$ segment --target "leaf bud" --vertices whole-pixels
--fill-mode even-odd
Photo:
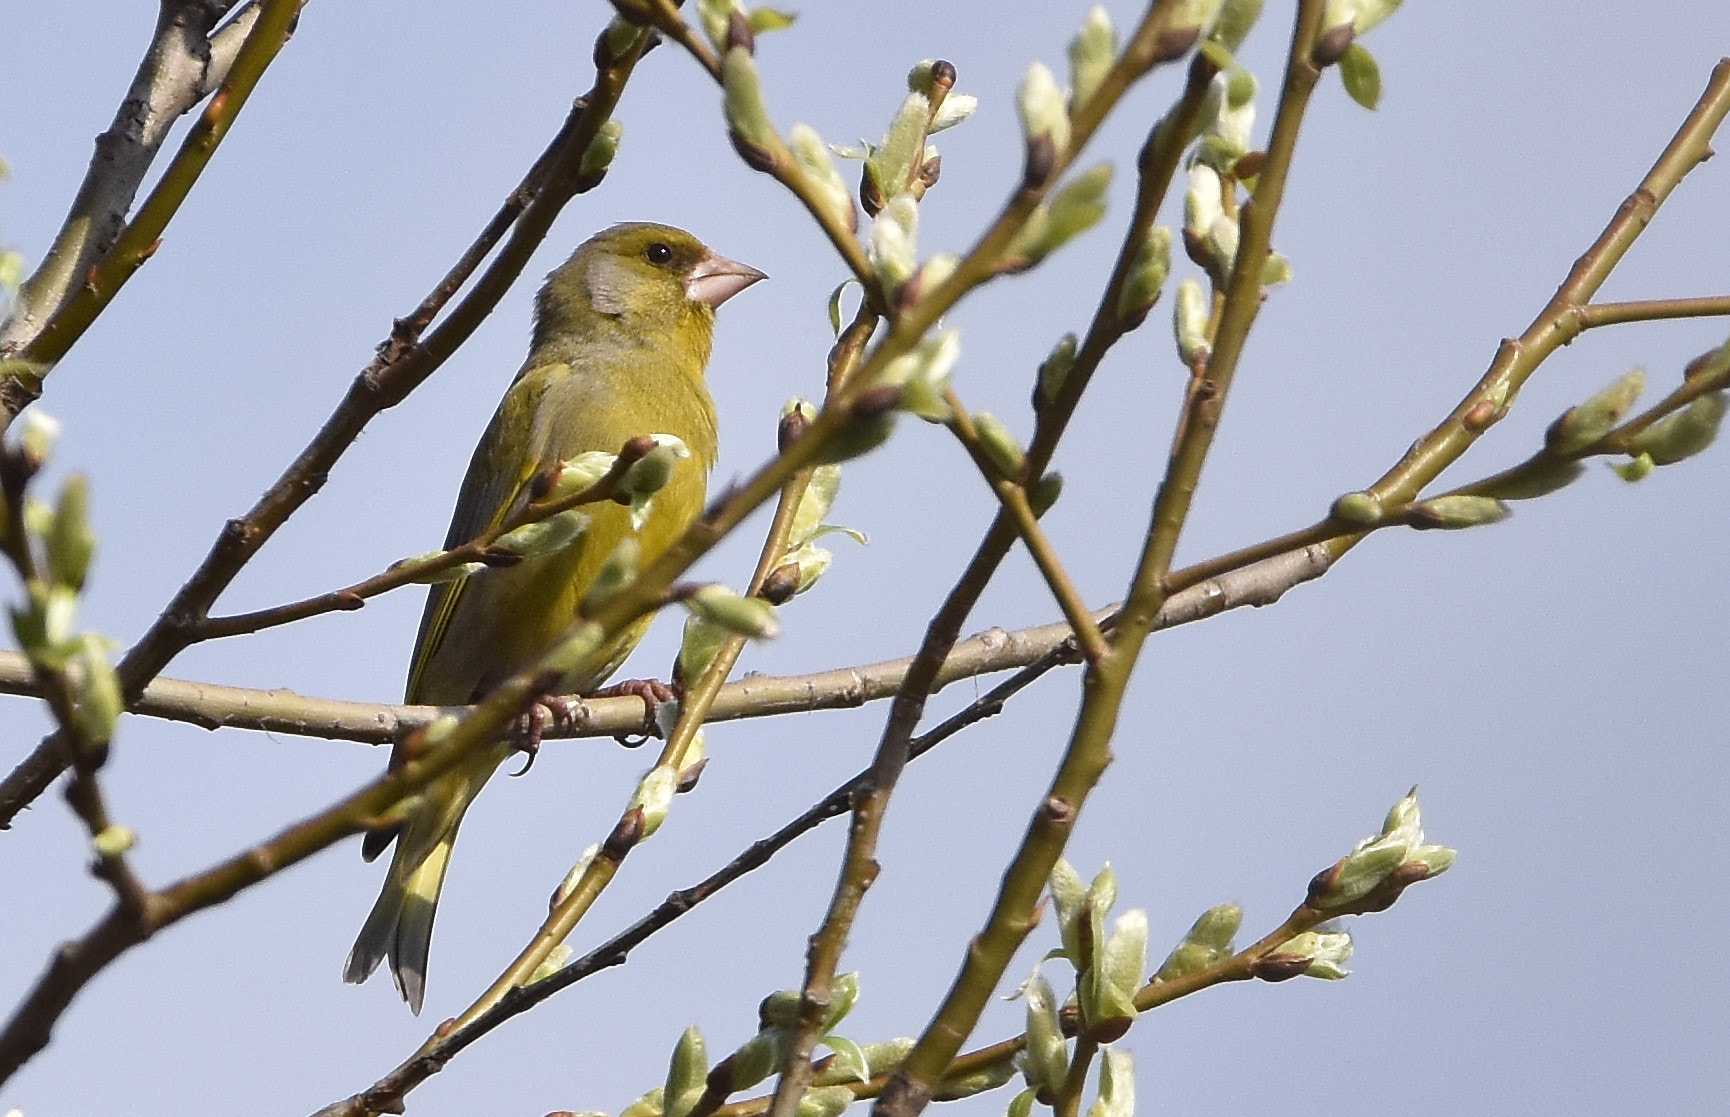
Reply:
[[[560,500],[592,488],[610,474],[618,459],[616,455],[603,451],[587,451],[561,463],[550,486],[538,499],[546,501]]]
[[[1506,504],[1492,497],[1468,495],[1441,496],[1409,506],[1405,515],[1406,523],[1419,530],[1437,529],[1454,530],[1490,524],[1506,519],[1512,513]]]
[[[580,609],[584,616],[594,617],[617,592],[635,580],[641,557],[641,544],[635,535],[624,535],[615,545],[608,555],[583,598]]]
[[[782,145],[769,119],[753,57],[745,49],[735,47],[726,51],[722,66],[724,97],[724,111],[733,144],[746,163],[757,170],[768,171],[776,165],[776,155]]]
[[[684,599],[684,603],[691,612],[733,634],[752,639],[770,639],[780,633],[773,606],[760,599],[743,597],[728,587],[718,584],[709,584],[699,588]]]
[[[1241,924],[1243,914],[1241,906],[1234,904],[1222,904],[1209,909],[1199,917],[1161,965],[1155,976],[1156,980],[1170,981],[1199,971],[1233,954],[1233,939]]]
[[[1360,840],[1346,857],[1312,880],[1307,903],[1322,910],[1344,906],[1362,898],[1383,882],[1395,868],[1406,862],[1413,851],[1425,846],[1416,788],[1414,788],[1388,812],[1380,833]]]
[[[574,949],[567,943],[558,943],[551,947],[541,962],[531,973],[525,984],[531,985],[555,975],[567,965],[574,955]]]
[[[876,215],[889,200],[906,191],[916,170],[924,161],[923,152],[930,116],[930,102],[924,94],[913,91],[903,102],[881,142],[866,157],[860,198],[868,215]]]
[[[1506,479],[1489,485],[1473,486],[1477,494],[1501,500],[1517,500],[1538,498],[1564,488],[1584,474],[1586,467],[1579,461],[1544,457],[1528,468],[1523,468]]]
[[[816,461],[821,464],[837,464],[863,455],[880,446],[890,438],[894,431],[896,414],[893,409],[903,396],[901,388],[890,385],[882,385],[859,393],[850,412],[850,421],[832,436],[819,451]],[[877,406],[879,396],[888,398],[888,407]]]
[[[643,1095],[620,1112],[619,1117],[663,1117],[663,1091],[661,1087],[656,1087]]]
[[[1360,42],[1352,41],[1342,51],[1338,60],[1339,69],[1343,85],[1351,99],[1362,108],[1373,111],[1378,107],[1382,89],[1379,67],[1373,55]]]
[[[1644,479],[1655,468],[1655,464],[1650,454],[1642,452],[1625,463],[1611,463],[1611,467],[1625,482],[1634,483]]]
[[[1654,465],[1662,466],[1675,463],[1697,454],[1709,447],[1716,438],[1727,408],[1725,394],[1720,391],[1700,396],[1684,408],[1660,419],[1634,437],[1629,444],[1630,453],[1647,455]]]
[[[790,130],[789,140],[795,163],[813,188],[822,211],[837,223],[851,231],[856,230],[858,221],[852,195],[834,162],[829,148],[814,129],[802,123],[795,123]]]
[[[857,972],[850,972],[839,975],[831,981],[830,994],[830,1004],[820,1031],[825,1034],[833,1030],[851,1011],[859,998],[859,981]]]
[[[519,526],[494,541],[493,547],[511,554],[526,557],[553,553],[569,545],[584,534],[590,522],[589,514],[575,509],[568,509],[541,520]]]
[[[943,1078],[937,1085],[933,1094],[933,1100],[940,1101],[959,1100],[998,1089],[1014,1077],[1016,1071],[1015,1060],[1011,1055],[974,1072]]]
[[[785,453],[805,432],[818,415],[817,408],[809,400],[795,397],[783,406],[777,434],[777,445],[780,452]]]
[[[101,859],[108,860],[122,856],[134,846],[136,839],[134,831],[123,825],[111,824],[92,837],[91,843],[93,850]]]
[[[831,1032],[822,1036],[820,1042],[834,1053],[822,1061],[819,1071],[813,1078],[813,1086],[833,1086],[856,1082],[868,1082],[871,1076],[870,1067],[861,1046],[851,1040]]]
[[[1192,368],[1207,361],[1212,352],[1207,332],[1211,311],[1211,301],[1199,282],[1192,277],[1186,277],[1179,285],[1173,308],[1175,340],[1179,357],[1186,367]]]
[[[1018,440],[1003,422],[988,412],[978,412],[972,417],[979,438],[981,450],[994,468],[1005,478],[1012,481],[1019,479],[1025,462],[1025,453]]]
[[[832,552],[811,542],[807,542],[788,554],[786,563],[780,570],[791,570],[792,587],[788,596],[805,593],[827,572],[833,560]]]
[[[910,351],[890,362],[883,371],[880,384],[901,388],[901,395],[896,406],[931,422],[946,422],[951,416],[951,408],[945,397],[950,374],[960,355],[960,330],[951,329],[923,340]]]
[[[1069,142],[1070,124],[1065,99],[1049,69],[1041,62],[1035,61],[1029,67],[1018,89],[1017,102],[1023,132],[1029,148],[1028,169],[1025,177],[1031,186],[1045,183],[1056,157],[1066,151]],[[1037,161],[1034,156],[1034,150],[1043,142],[1047,147]],[[1037,163],[1052,160],[1047,166],[1039,167]]]
[[[88,523],[88,480],[83,474],[72,474],[62,488],[52,523],[45,540],[47,571],[51,582],[78,591],[83,587],[95,549],[97,540]]]
[[[1103,1051],[1099,1070],[1097,1098],[1088,1111],[1087,1117],[1133,1117],[1135,1105],[1133,1059],[1128,1051],[1116,1048],[1108,1048]]]
[[[693,684],[705,675],[728,637],[728,632],[693,612],[686,617],[680,648],[676,662],[677,678],[687,685]]]
[[[1177,0],[1170,10],[1167,22],[1168,34],[1192,32],[1197,37],[1208,30],[1220,13],[1223,0]]]
[[[1250,139],[1255,117],[1254,96],[1256,85],[1254,76],[1240,66],[1216,74],[1211,80],[1203,111],[1203,119],[1207,121],[1200,140],[1199,157],[1220,172],[1230,172],[1250,150]]]
[[[784,1058],[783,1050],[784,1044],[783,1034],[779,1030],[761,1031],[740,1046],[724,1063],[730,1065],[731,1074],[728,1092],[747,1089],[761,1082],[782,1065]]]
[[[1063,487],[1063,478],[1061,473],[1055,471],[1044,474],[1028,491],[1028,499],[1035,518],[1042,518],[1060,497]]]
[[[1555,455],[1570,455],[1587,449],[1609,433],[1639,398],[1646,386],[1645,373],[1636,367],[1624,374],[1611,384],[1582,403],[1565,411],[1549,428],[1545,437],[1546,448]]]
[[[912,275],[917,266],[918,204],[910,195],[903,193],[878,210],[869,235],[867,254],[877,275],[887,289],[895,290]]]
[[[70,658],[69,665],[75,669],[71,681],[75,704],[74,714],[77,731],[85,743],[99,745],[109,740],[125,704],[118,676],[106,658],[103,639],[88,635],[79,641],[79,650]]]
[[[1026,1046],[1021,1069],[1028,1086],[1053,1096],[1063,1086],[1068,1072],[1068,1051],[1059,1016],[1059,1005],[1054,991],[1045,978],[1036,972],[1025,988],[1026,1014]]]
[[[1105,196],[1112,174],[1111,164],[1100,163],[1074,178],[1049,202],[1036,208],[1005,252],[1004,265],[1010,270],[1022,270],[1035,264],[1060,247],[1101,220],[1105,212]]]
[[[1285,943],[1270,958],[1284,955],[1307,961],[1302,969],[1288,976],[1304,975],[1330,980],[1342,979],[1350,973],[1343,967],[1354,951],[1350,933],[1334,931],[1313,930],[1304,932]]]
[[[1031,1086],[1018,1093],[1012,1098],[1006,1111],[1006,1117],[1031,1117],[1034,1102],[1037,1100],[1038,1091]]]
[[[1054,865],[1047,882],[1050,895],[1057,912],[1063,955],[1076,965],[1080,965],[1079,934],[1079,917],[1087,896],[1087,888],[1075,870],[1065,859],[1059,858]]]
[[[697,0],[696,8],[699,19],[708,38],[717,51],[725,51],[728,31],[732,15],[739,10],[738,0]]]
[[[663,1095],[666,1117],[685,1117],[695,1106],[704,1091],[709,1070],[705,1041],[696,1025],[691,1025],[680,1035],[670,1059]]]
[[[1383,513],[1382,503],[1374,493],[1367,491],[1358,491],[1344,494],[1335,500],[1330,510],[1330,517],[1340,522],[1355,526],[1367,526],[1380,520]]]
[[[1115,62],[1118,50],[1117,34],[1109,15],[1103,5],[1095,4],[1088,12],[1068,49],[1071,73],[1071,112],[1077,111],[1087,104],[1101,85]]]
[[[837,1117],[853,1104],[856,1099],[852,1090],[845,1086],[824,1086],[807,1091],[798,1103],[796,1109],[796,1117]]]
[[[671,802],[677,788],[678,774],[674,766],[663,764],[652,768],[641,780],[627,808],[627,813],[632,809],[640,809],[642,814],[642,839],[652,836],[664,821],[670,809]]]
[[[787,29],[795,24],[797,17],[797,13],[763,7],[755,7],[748,12],[748,23],[751,31],[756,34]]]
[[[591,189],[600,182],[616,157],[623,133],[623,125],[615,120],[607,120],[601,124],[582,157],[579,168],[579,181],[584,189]]]
[[[1133,998],[1141,986],[1145,969],[1148,928],[1146,913],[1140,908],[1127,911],[1114,922],[1112,932],[1095,952],[1094,960],[1081,986],[1081,1006],[1090,1037],[1109,1043],[1121,1036],[1138,1014]]]
[[[22,431],[19,443],[27,468],[34,474],[47,460],[62,430],[61,423],[37,406],[27,408],[22,417]]]
[[[1210,33],[1210,38],[1220,43],[1233,52],[1237,51],[1260,16],[1264,0],[1225,0]]]
[[[1058,341],[1038,369],[1033,405],[1037,411],[1056,399],[1074,364],[1078,341],[1075,333],[1065,333]]]
[[[915,1040],[911,1037],[897,1037],[883,1042],[863,1045],[862,1050],[873,1075],[892,1073],[902,1064],[915,1045]]]
[[[1152,227],[1137,249],[1118,300],[1117,312],[1126,329],[1132,329],[1140,324],[1156,301],[1170,272],[1172,236],[1171,229],[1165,226]]]
[[[585,848],[549,899],[549,911],[557,908],[570,894],[587,871],[601,849],[599,843],[592,843]]]
[[[761,1029],[797,1026],[800,1021],[803,996],[801,990],[776,990],[759,1003],[759,1025]]]

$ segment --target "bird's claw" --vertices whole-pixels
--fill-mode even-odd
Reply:
[[[636,696],[643,701],[645,708],[643,727],[638,734],[622,733],[615,736],[617,743],[629,748],[638,747],[650,739],[660,735],[659,713],[662,705],[678,701],[679,691],[659,679],[623,681],[595,692],[591,697],[611,697]]]
[[[563,728],[573,726],[580,720],[584,710],[581,702],[565,696],[545,696],[538,700],[518,719],[515,746],[526,758],[522,767],[511,775],[516,778],[527,773],[537,758],[546,728],[550,725]]]

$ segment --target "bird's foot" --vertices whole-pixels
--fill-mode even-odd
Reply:
[[[544,734],[549,725],[560,728],[570,728],[580,723],[587,714],[580,700],[558,695],[548,695],[540,698],[518,719],[515,731],[514,746],[527,757],[522,767],[512,776],[522,776],[529,771],[538,755]]]
[[[659,717],[662,705],[678,702],[680,692],[668,684],[657,679],[640,680],[632,678],[594,692],[590,697],[610,697],[637,696],[643,701],[645,708],[643,727],[638,734],[619,734],[614,739],[623,746],[634,748],[640,746],[650,738],[662,735]]]

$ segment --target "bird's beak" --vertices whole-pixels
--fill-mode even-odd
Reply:
[[[763,272],[727,258],[711,253],[697,263],[686,280],[685,288],[688,298],[715,308],[750,285],[767,277]]]

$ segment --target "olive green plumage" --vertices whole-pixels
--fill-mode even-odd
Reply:
[[[549,277],[538,298],[532,352],[501,402],[473,455],[446,539],[447,548],[466,542],[525,505],[534,475],[586,451],[616,452],[638,434],[673,434],[690,448],[637,534],[645,562],[661,552],[699,516],[718,447],[714,407],[704,381],[717,306],[763,274],[716,255],[687,233],[657,224],[615,225],[584,244]],[[405,698],[411,704],[468,705],[546,652],[576,616],[581,598],[614,546],[632,530],[628,509],[609,502],[585,507],[592,518],[584,536],[564,549],[432,588],[421,620]],[[400,994],[417,1014],[421,1007],[434,913],[458,827],[470,802],[514,747],[503,740],[432,781],[395,830],[369,835],[362,850],[371,860],[395,837],[396,848],[385,884],[348,958],[344,980],[363,982],[387,956]],[[563,692],[590,691],[614,671],[647,630],[647,619],[624,632],[560,685]]]

